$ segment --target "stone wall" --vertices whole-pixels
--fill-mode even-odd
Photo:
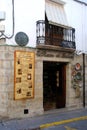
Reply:
[[[35,95],[33,99],[16,100],[14,100],[14,54],[15,50],[20,50],[32,52],[32,51],[35,52],[35,49],[29,48],[20,47],[16,46],[15,47],[13,46],[4,45],[2,46],[1,44],[0,49],[0,115],[3,116],[11,118],[17,118],[26,117],[30,117],[34,115],[41,114],[43,113],[43,104],[42,106],[43,101],[42,96],[43,91],[42,93],[41,74],[42,76],[41,71],[39,71],[39,70],[42,65],[38,62],[35,59],[35,84],[34,91]],[[24,110],[27,109],[28,111],[28,113],[26,114],[24,114]],[[39,72],[40,72],[41,73],[37,73]]]
[[[71,84],[68,91],[70,92],[68,92],[69,94],[67,98],[68,100],[68,109],[79,109],[83,107],[83,55],[78,55],[74,54],[74,57],[70,64],[70,69],[71,67],[70,72],[71,70],[70,74],[71,72],[71,77],[68,78],[71,78],[71,83],[70,81]],[[79,64],[80,65],[77,69],[76,66]]]
[[[24,47],[14,46],[4,45],[0,45],[0,115],[4,117],[15,118],[19,118],[30,117],[38,115],[44,114],[43,105],[43,61],[50,61],[63,62],[67,63],[66,68],[66,108],[70,109],[74,109],[81,108],[83,105],[83,84],[82,79],[81,84],[79,90],[80,91],[80,95],[76,97],[76,90],[77,89],[73,88],[72,81],[72,68],[75,67],[76,63],[80,63],[81,67],[81,75],[83,72],[83,59],[82,55],[76,56],[73,52],[66,49],[61,51],[60,49],[53,49],[48,47],[47,49],[41,48],[43,49],[38,48],[34,49],[35,48]],[[14,53],[16,50],[20,50],[24,51],[35,52],[35,79],[34,94],[34,98],[30,99],[14,100]],[[26,114],[24,114],[24,110],[28,109],[28,113]],[[86,65],[86,69],[87,71],[87,67]],[[86,81],[87,83],[87,80]]]
[[[63,48],[52,47],[48,46],[49,47],[40,47],[37,49],[37,53],[36,53],[40,62],[47,61],[62,62],[66,63],[66,108],[70,110],[73,109],[79,109],[83,107],[83,55],[76,55],[72,50],[68,50]],[[76,70],[76,64],[79,64],[80,65],[80,69],[78,70]],[[73,76],[73,72],[74,70],[75,74]]]

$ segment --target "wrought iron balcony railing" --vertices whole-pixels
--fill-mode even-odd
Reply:
[[[75,29],[73,28],[65,28],[49,24],[43,20],[39,20],[41,21],[37,21],[36,26],[36,31],[37,41],[37,45],[51,45],[64,47],[71,48],[75,49],[76,48],[75,45]]]

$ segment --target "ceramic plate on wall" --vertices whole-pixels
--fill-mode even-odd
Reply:
[[[81,65],[78,63],[76,63],[75,68],[76,70],[80,70],[81,69]]]
[[[15,36],[15,39],[16,43],[20,46],[26,46],[28,44],[29,40],[29,39],[26,33],[22,32],[18,32]]]

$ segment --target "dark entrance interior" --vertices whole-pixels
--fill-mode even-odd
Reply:
[[[65,107],[66,99],[66,63],[54,62],[48,62],[44,61],[43,64],[43,106],[45,111],[48,110],[56,109],[59,108],[63,108]]]

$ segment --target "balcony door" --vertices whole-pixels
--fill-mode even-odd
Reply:
[[[66,103],[66,65],[64,63],[50,62],[44,62],[43,65],[43,106],[45,111],[48,110],[56,109],[60,108],[64,108]]]

